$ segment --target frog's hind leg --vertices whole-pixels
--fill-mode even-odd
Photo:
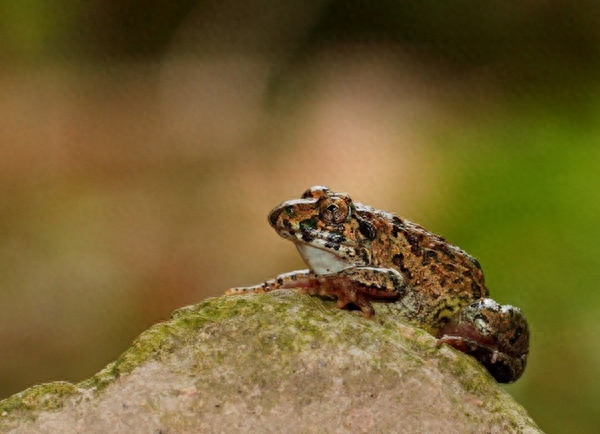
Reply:
[[[529,349],[529,331],[527,322],[520,309],[507,305],[500,305],[487,297],[476,301],[468,305],[460,311],[445,325],[438,331],[438,345],[447,344],[461,351],[474,357],[483,364],[497,381],[503,383],[509,383],[517,380],[522,374],[525,368]]]
[[[263,293],[283,289],[308,289],[316,286],[316,276],[308,270],[301,270],[283,274],[282,274],[273,279],[267,280],[261,284],[245,287],[241,287],[231,288],[225,291],[225,295],[236,295],[252,293]]]

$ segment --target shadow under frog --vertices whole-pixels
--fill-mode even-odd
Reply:
[[[389,213],[353,202],[347,194],[334,192],[323,186],[316,186],[309,189],[297,200],[286,201],[272,210],[268,218],[270,224],[283,238],[293,241],[309,269],[286,273],[256,286],[229,289],[226,295],[294,288],[308,294],[336,297],[338,309],[350,304],[359,307],[366,318],[375,314],[370,301],[388,301],[386,308],[423,328],[438,338],[438,344],[445,343],[479,360],[498,382],[509,383],[518,379],[524,371],[529,348],[529,332],[527,323],[519,308],[507,305],[500,305],[489,298],[482,270],[477,260],[459,248],[416,224]]]

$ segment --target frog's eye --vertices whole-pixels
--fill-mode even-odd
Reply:
[[[339,224],[345,221],[349,215],[350,211],[347,201],[342,198],[338,197],[332,197],[324,200],[320,205],[320,215],[321,219],[328,223]]]

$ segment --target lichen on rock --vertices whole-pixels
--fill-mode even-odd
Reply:
[[[177,310],[169,321],[155,325],[138,337],[124,354],[90,379],[76,385],[59,382],[36,386],[0,402],[0,433],[107,432],[283,432],[298,433],[325,432],[348,433],[371,432],[467,432],[536,433],[540,431],[521,406],[510,397],[475,360],[445,346],[437,347],[431,335],[381,311],[372,319],[366,319],[357,312],[333,309],[330,302],[289,291],[278,291],[266,294],[211,298],[202,303]]]

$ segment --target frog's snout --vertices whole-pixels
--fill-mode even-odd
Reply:
[[[278,227],[277,223],[280,216],[283,211],[284,207],[279,206],[275,208],[269,213],[268,220],[269,222],[272,227]]]

